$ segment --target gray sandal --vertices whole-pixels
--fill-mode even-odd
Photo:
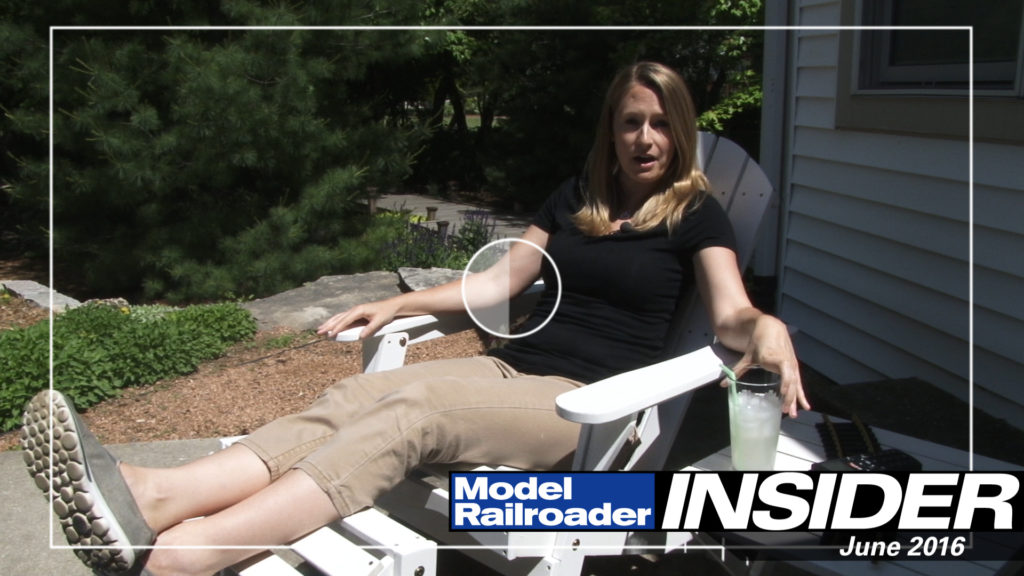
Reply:
[[[66,538],[81,561],[94,570],[106,574],[139,574],[155,538],[154,532],[146,523],[118,467],[118,462],[96,439],[75,411],[70,401],[57,391],[45,390],[36,395],[26,407],[21,435],[25,463],[36,484],[50,499]]]

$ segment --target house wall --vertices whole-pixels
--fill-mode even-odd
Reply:
[[[802,361],[840,384],[915,376],[968,401],[971,397],[971,298],[974,302],[973,400],[976,407],[1018,423],[1024,415],[1024,177],[1024,141],[974,143],[973,235],[973,295],[971,272],[972,245],[971,148],[967,139],[836,128],[837,92],[849,67],[843,60],[838,29],[785,31],[786,42],[766,41],[766,72],[785,59],[785,90],[766,90],[766,99],[783,98],[782,112],[767,120],[761,148],[779,147],[780,164],[767,170],[776,176],[783,203],[779,308],[782,318],[801,329],[796,341]],[[829,27],[843,23],[843,0],[779,0],[767,3],[766,23]],[[969,115],[967,97],[947,107],[946,114]],[[778,111],[778,101],[765,105]]]

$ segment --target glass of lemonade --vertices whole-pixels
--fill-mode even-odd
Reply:
[[[755,365],[735,381],[735,393],[729,392],[730,436],[732,464],[735,470],[770,470],[774,468],[781,418],[780,376]]]

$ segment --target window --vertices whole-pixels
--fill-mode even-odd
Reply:
[[[1024,0],[842,0],[842,23],[880,28],[876,30],[849,30],[841,32],[836,126],[841,128],[922,134],[960,138],[968,136],[969,109],[967,104],[970,36],[967,30],[910,30],[885,28],[905,26],[974,26],[974,133],[977,140],[1024,142],[1024,64]]]
[[[879,26],[974,26],[974,68],[976,92],[996,90],[1015,92],[1019,74],[1022,0],[988,0],[984,2],[966,2],[962,0],[884,0],[863,3],[863,25]],[[863,31],[861,42],[859,89],[951,89],[968,90],[970,36],[967,30],[895,30]]]

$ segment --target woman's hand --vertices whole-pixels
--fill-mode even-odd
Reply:
[[[762,314],[755,321],[748,345],[742,357],[733,368],[738,378],[752,366],[757,365],[781,375],[782,410],[791,417],[797,417],[798,407],[808,411],[811,407],[806,398],[802,385],[798,362],[785,324],[773,316]],[[727,380],[722,386],[728,386]]]
[[[365,326],[359,335],[360,339],[368,338],[377,332],[380,328],[394,319],[399,308],[397,303],[390,299],[358,305],[346,311],[333,316],[318,327],[317,334],[332,338],[342,331],[360,325]]]
[[[732,369],[739,377],[754,364],[781,375],[782,410],[792,417],[796,417],[798,408],[811,409],[802,387],[798,362],[785,324],[773,316],[765,314],[753,307],[746,292],[733,250],[721,247],[709,247],[699,251],[695,257],[695,270],[700,293],[708,308],[716,335],[725,346],[745,353]]]

